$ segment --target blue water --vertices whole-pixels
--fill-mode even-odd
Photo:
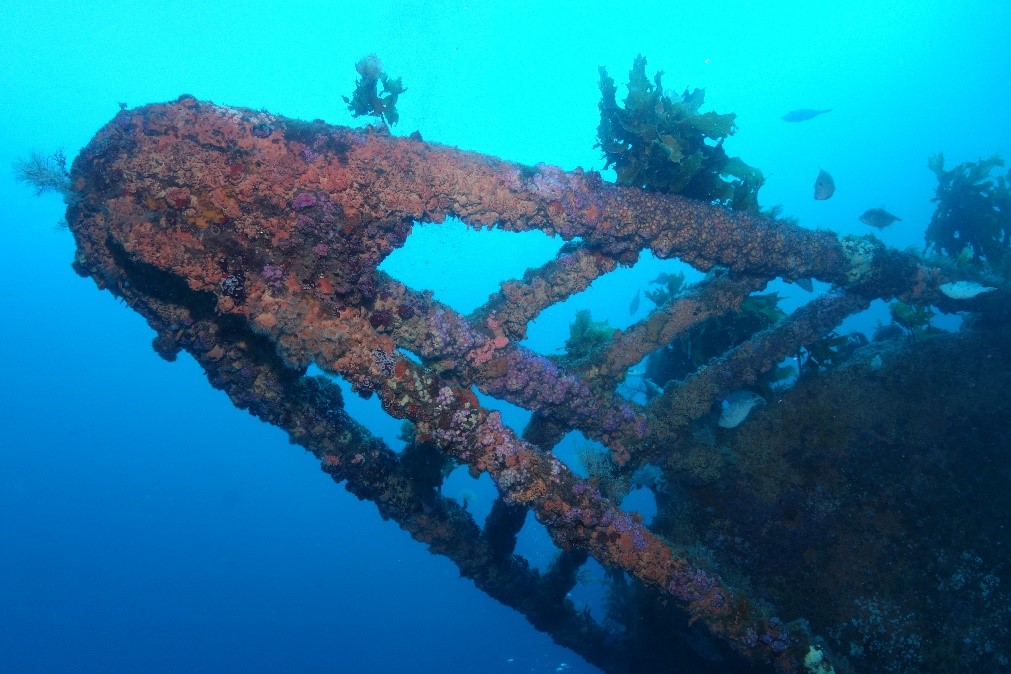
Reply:
[[[1004,44],[1011,8],[995,3],[782,2],[681,3],[408,2],[382,3],[260,2],[226,3],[70,2],[6,0],[0,9],[0,250],[3,254],[0,347],[0,672],[517,672],[597,671],[463,580],[450,562],[427,551],[321,474],[315,461],[278,431],[233,408],[187,356],[169,365],[149,348],[153,333],[136,314],[70,271],[74,248],[70,234],[55,228],[64,206],[55,195],[38,199],[6,169],[33,150],[77,152],[126,103],[132,107],[189,94],[221,104],[267,109],[285,116],[356,125],[340,99],[354,88],[354,61],[373,51],[407,85],[394,131],[530,163],[597,168],[597,65],[606,65],[620,87],[635,54],[644,53],[670,89],[705,87],[708,109],[738,113],[738,131],[727,148],[768,175],[762,205],[780,204],[804,225],[864,234],[857,215],[882,204],[904,221],[878,235],[891,246],[921,248],[936,179],[926,168],[927,155],[943,150],[950,166],[996,153],[1011,158],[1011,69]],[[421,228],[384,268],[464,311],[481,303],[497,283],[550,256],[559,244],[545,237],[474,233],[451,224]],[[547,354],[560,347],[575,309],[592,308],[596,319],[625,326],[632,294],[665,266],[649,258],[542,316],[531,329],[530,345]],[[530,526],[519,548],[542,568],[555,552],[541,531]],[[375,432],[396,444],[397,424],[364,403],[354,414]],[[475,490],[474,512],[487,512],[490,485],[454,476],[443,491]],[[830,170],[839,189],[829,202],[811,199],[818,170]],[[800,107],[832,108],[832,113],[798,124],[783,123],[779,115]],[[784,293],[802,302],[801,291],[787,286]]]

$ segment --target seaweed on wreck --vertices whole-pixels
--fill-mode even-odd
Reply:
[[[897,300],[888,304],[890,315],[895,324],[899,325],[915,337],[923,337],[939,331],[931,326],[931,321],[936,314],[929,305],[908,303]]]
[[[579,310],[569,327],[569,337],[565,343],[565,359],[572,364],[579,363],[606,344],[612,337],[614,330],[606,321],[593,321],[590,310]]]
[[[943,152],[929,157],[928,166],[938,179],[934,201],[937,205],[926,232],[927,248],[955,259],[969,260],[975,266],[986,264],[997,270],[1008,265],[1008,253],[1011,246],[1011,189],[1008,185],[1011,171],[1006,175],[991,175],[994,170],[1004,166],[1004,161],[997,155],[974,162],[964,162],[946,171]]]
[[[377,117],[394,126],[399,120],[399,114],[396,107],[400,95],[406,91],[401,78],[391,78],[383,69],[381,62],[375,54],[369,54],[358,61],[355,66],[359,77],[351,97],[341,96],[354,117],[366,116]],[[378,91],[381,83],[383,92]]]
[[[622,108],[616,100],[617,88],[604,67],[600,67],[600,120],[597,145],[603,152],[606,168],[614,167],[618,184],[638,187],[666,194],[677,194],[751,213],[758,213],[758,192],[764,181],[762,173],[739,158],[729,156],[723,147],[726,139],[734,133],[736,116],[732,113],[701,112],[705,97],[704,89],[685,90],[681,95],[665,92],[662,82],[663,71],[658,71],[650,81],[646,74],[646,58],[640,55],[636,57],[629,73],[628,92]]]

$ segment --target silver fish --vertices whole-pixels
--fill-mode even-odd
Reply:
[[[661,395],[664,391],[664,389],[649,379],[644,377],[642,381],[645,390],[650,394],[654,396]]]
[[[721,412],[717,425],[722,428],[735,428],[743,422],[754,406],[766,402],[763,398],[754,392],[746,390],[739,390],[731,393],[722,401]]]
[[[821,170],[818,175],[814,187],[814,200],[827,200],[834,194],[835,188],[834,180],[830,174],[823,170]]]
[[[635,296],[634,296],[630,306],[630,314],[634,315],[638,311],[640,307],[641,294],[641,290],[637,290]]]
[[[876,208],[868,210],[861,215],[859,219],[862,223],[879,229],[883,229],[891,225],[896,221],[902,221],[899,217],[892,215],[883,208]]]
[[[799,122],[809,120],[819,115],[831,112],[831,109],[815,110],[817,109],[797,109],[789,112],[780,117],[782,120],[788,122]]]

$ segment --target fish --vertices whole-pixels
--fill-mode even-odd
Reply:
[[[819,115],[831,112],[831,109],[815,110],[817,109],[795,109],[781,116],[781,120],[788,122],[799,122],[809,120]]]
[[[763,398],[754,392],[746,390],[740,390],[730,393],[721,403],[721,413],[717,425],[722,428],[735,428],[746,419],[753,407],[765,402]]]
[[[644,394],[649,398],[662,394],[664,391],[663,387],[654,382],[647,377],[645,368],[635,368],[629,370],[626,376],[626,382],[637,378],[641,384],[638,386],[629,386],[634,390],[636,390]]]
[[[633,298],[629,308],[630,314],[634,315],[638,311],[640,307],[641,295],[641,290],[637,290],[635,295]]]
[[[644,377],[642,381],[645,391],[649,394],[653,396],[657,396],[663,394],[664,390],[663,388],[651,380]]]
[[[814,187],[814,200],[826,200],[833,196],[835,189],[835,185],[834,180],[830,174],[823,170],[818,173]]]
[[[813,292],[813,279],[810,277],[801,278],[793,279],[793,283],[799,287],[807,292]]]
[[[995,291],[998,288],[990,286],[984,286],[979,283],[971,281],[958,281],[943,284],[939,286],[939,290],[948,297],[954,299],[970,299],[984,293]]]
[[[875,208],[865,211],[858,219],[865,224],[879,229],[883,229],[889,226],[896,221],[902,221],[899,217],[892,215],[883,208]]]

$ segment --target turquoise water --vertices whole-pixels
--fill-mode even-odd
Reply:
[[[202,100],[357,126],[340,98],[354,89],[354,62],[372,51],[405,83],[396,135],[419,130],[426,139],[524,162],[599,169],[597,65],[605,65],[620,87],[635,54],[643,53],[669,89],[706,88],[706,109],[737,113],[738,131],[726,147],[766,174],[762,206],[780,205],[805,226],[865,234],[858,215],[883,205],[903,221],[877,235],[890,246],[921,248],[936,180],[926,165],[928,155],[942,150],[951,165],[997,153],[1011,157],[1011,72],[1004,43],[1011,10],[992,3],[841,3],[836,7],[784,2],[770,10],[761,3],[471,3],[255,3],[65,3],[7,2],[0,11],[0,169],[35,149],[75,154],[118,110],[191,94]],[[5,169],[0,171],[0,249],[8,255],[2,292],[4,373],[0,404],[0,671],[120,671],[589,672],[595,670],[458,577],[458,571],[329,481],[310,455],[288,444],[284,434],[233,408],[186,356],[168,365],[149,348],[153,333],[136,314],[72,273],[73,240],[56,226],[65,208],[55,195],[37,199]],[[469,232],[449,222],[420,228],[383,268],[465,312],[483,301],[499,282],[547,259],[560,245],[544,236]],[[528,344],[546,354],[561,348],[573,312],[592,307],[596,319],[627,326],[632,294],[668,266],[647,258],[538,318]],[[488,512],[491,486],[454,474],[443,493],[475,492],[474,513]],[[543,568],[555,552],[542,531],[531,525],[519,550]],[[394,445],[399,425],[363,402],[355,416]],[[812,200],[813,183],[821,168],[833,174],[838,190],[829,201]],[[796,125],[780,121],[787,110],[831,107],[832,112]],[[884,314],[878,305],[853,323],[869,324]],[[807,299],[797,288],[784,287],[795,303]]]

